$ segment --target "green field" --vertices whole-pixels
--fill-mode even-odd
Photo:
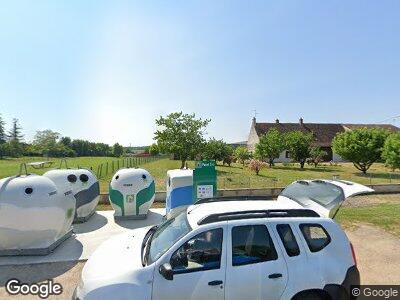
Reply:
[[[275,187],[282,187],[298,179],[308,179],[321,178],[330,179],[337,174],[340,178],[367,184],[375,184],[400,183],[400,172],[392,172],[379,163],[374,164],[369,171],[367,175],[362,175],[359,171],[355,169],[351,163],[342,163],[336,166],[331,166],[327,163],[316,168],[306,165],[305,169],[301,170],[297,164],[288,165],[278,164],[275,167],[263,169],[258,177],[246,167],[239,164],[234,164],[230,167],[217,165],[218,181],[218,188],[222,189],[237,188],[252,188]],[[107,192],[109,182],[118,167],[116,158],[110,157],[81,157],[68,159],[68,167],[83,167],[90,168],[98,175],[100,165],[102,165],[102,169],[100,178],[101,192]],[[156,190],[160,191],[165,190],[165,179],[167,170],[179,168],[180,162],[164,158],[152,161],[142,159],[133,163],[148,170],[155,177],[156,183]],[[0,178],[17,174],[19,166],[22,162],[28,162],[48,160],[54,161],[53,168],[58,167],[61,159],[33,158],[24,157],[15,159],[6,159],[0,160]],[[32,173],[41,174],[50,169],[35,169],[29,167],[28,171]],[[194,168],[194,162],[189,162],[189,167]],[[122,159],[119,159],[119,166],[122,167]],[[124,165],[129,164],[125,159]],[[114,162],[114,171],[112,166],[112,162]]]
[[[399,237],[400,237],[400,204],[396,203],[383,203],[381,204],[373,205],[366,207],[342,207],[337,215],[336,220],[340,223],[345,227],[350,227],[357,226],[358,223],[365,223],[374,225],[379,227]]]

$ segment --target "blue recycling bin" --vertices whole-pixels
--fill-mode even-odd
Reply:
[[[184,206],[193,204],[193,170],[189,169],[176,169],[167,171],[167,189],[166,206],[167,218],[169,218],[177,208]]]

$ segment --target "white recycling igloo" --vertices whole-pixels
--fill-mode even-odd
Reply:
[[[49,253],[64,240],[72,234],[72,229],[71,225],[74,219],[75,203],[71,193],[61,193],[53,182],[49,179],[45,177],[33,174],[26,174],[28,175],[8,177],[0,180],[0,255],[44,255]]]
[[[109,196],[110,202],[115,212],[113,216],[117,219],[120,218],[141,219],[146,218],[148,211],[155,199],[155,184],[154,179],[147,170],[139,168],[125,168],[117,171],[112,178],[109,188]]]
[[[60,191],[63,192],[71,191],[76,201],[76,210],[74,222],[85,222],[92,216],[95,211],[100,198],[100,192],[99,183],[95,175],[89,170],[81,168],[77,169],[57,169],[51,170],[45,173],[44,176],[52,180]]]

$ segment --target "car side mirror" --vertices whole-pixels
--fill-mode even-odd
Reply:
[[[169,263],[165,263],[159,267],[159,273],[167,280],[173,280],[173,271],[171,265]]]

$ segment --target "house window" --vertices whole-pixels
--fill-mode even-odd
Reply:
[[[290,158],[290,152],[286,150],[285,153],[285,158]]]

